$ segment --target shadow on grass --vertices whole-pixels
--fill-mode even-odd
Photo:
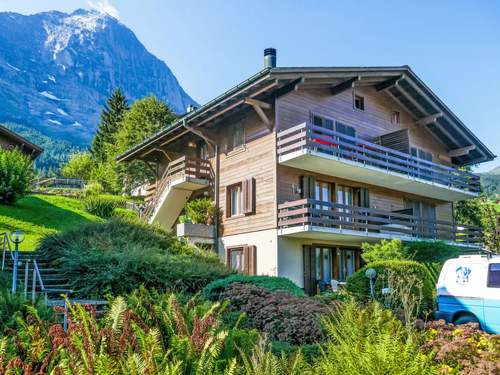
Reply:
[[[27,226],[36,226],[47,229],[58,231],[70,228],[76,225],[94,221],[89,217],[87,217],[75,211],[78,209],[79,201],[73,200],[63,199],[59,197],[53,197],[46,200],[36,196],[28,196],[21,199],[14,205],[10,206],[4,205],[0,205],[0,216],[5,216],[8,221],[3,223],[0,217],[0,227],[7,229],[12,229],[13,221],[28,223]],[[52,199],[58,201],[59,205],[54,204],[48,201]]]

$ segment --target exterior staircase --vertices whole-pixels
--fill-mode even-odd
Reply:
[[[149,223],[158,223],[168,230],[172,228],[180,214],[186,202],[195,191],[208,187],[212,179],[212,175],[210,163],[206,160],[184,156],[169,163],[161,179],[149,189],[150,195],[146,202],[146,208],[143,215],[147,219]]]

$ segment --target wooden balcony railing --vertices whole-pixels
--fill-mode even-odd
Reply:
[[[368,235],[372,234],[387,234],[388,237],[393,235],[425,240],[440,240],[476,246],[481,245],[482,241],[482,231],[476,227],[455,224],[450,222],[427,219],[407,214],[353,206],[349,206],[310,199],[303,199],[278,205],[278,225],[280,229],[304,226],[309,226],[350,230],[364,232]]]
[[[148,217],[153,213],[163,191],[167,189],[174,180],[184,177],[194,179],[212,181],[212,169],[209,161],[198,158],[184,156],[170,162],[162,176],[156,182],[148,187],[145,199],[146,204],[142,216]]]
[[[293,152],[307,149],[358,163],[362,166],[369,166],[401,174],[413,178],[417,178],[449,187],[475,193],[480,192],[480,181],[478,176],[471,173],[421,159],[399,151],[321,127],[307,123],[303,123],[278,133],[278,156],[284,156]]]

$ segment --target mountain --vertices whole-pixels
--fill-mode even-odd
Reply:
[[[482,188],[486,195],[493,199],[500,199],[500,166],[497,167],[488,172],[480,174]]]
[[[27,126],[55,139],[63,139],[79,145],[88,145],[95,132],[101,109],[112,90],[120,86],[130,101],[151,94],[167,102],[175,113],[184,113],[187,105],[198,105],[183,89],[167,65],[148,51],[130,29],[113,17],[99,12],[79,9],[70,14],[54,11],[28,15],[6,12],[0,13],[0,107],[0,122],[10,122]]]

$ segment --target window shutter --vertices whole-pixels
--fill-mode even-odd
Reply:
[[[302,176],[302,185],[301,189],[302,193],[302,198],[308,199],[314,199],[315,197],[315,181],[314,176]]]
[[[244,273],[248,275],[255,275],[256,273],[256,250],[257,250],[256,246],[251,245],[253,246],[245,246],[244,249]]]
[[[230,200],[231,202],[230,191],[229,186],[225,186],[225,197],[226,195],[225,204],[225,214],[226,218],[229,218],[231,216],[231,212],[230,205],[231,205]]]
[[[225,248],[225,262],[226,266],[231,267],[230,260],[231,255],[230,253],[230,249]]]
[[[252,178],[245,179],[242,183],[243,205],[243,214],[251,214],[255,213],[255,180],[252,176]]]
[[[314,249],[310,246],[304,245],[303,248],[303,254],[304,276],[304,291],[309,295],[314,295],[316,292],[315,267]]]
[[[368,188],[359,188],[359,203],[360,207],[369,208],[370,206],[369,196],[369,192]]]

